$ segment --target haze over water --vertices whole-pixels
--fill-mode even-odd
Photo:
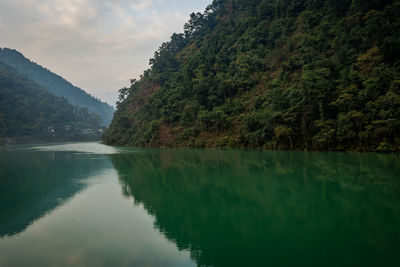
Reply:
[[[0,148],[0,266],[257,266],[400,266],[400,157],[394,155],[334,153],[276,152],[201,150],[159,150],[109,147],[96,143],[70,143],[42,146],[16,146]]]

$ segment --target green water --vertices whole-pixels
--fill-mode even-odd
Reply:
[[[81,143],[38,146],[0,147],[0,266],[265,266],[400,266],[400,157],[395,155],[332,153],[230,151],[198,150],[157,150],[114,148],[95,143]]]

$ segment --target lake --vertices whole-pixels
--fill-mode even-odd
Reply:
[[[0,147],[0,266],[396,266],[400,266],[400,156],[394,155],[348,153],[274,152],[228,150],[190,150],[115,148],[96,143],[66,143],[66,144]]]

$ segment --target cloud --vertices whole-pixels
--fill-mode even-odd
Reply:
[[[132,9],[137,10],[145,10],[151,7],[153,1],[149,0],[142,0],[140,1],[136,1],[136,3],[132,3],[131,5]]]
[[[183,25],[189,17],[190,12],[203,10],[211,0],[195,0],[191,1],[177,0],[70,0],[20,0],[16,1],[0,0],[0,46],[14,48],[22,52],[27,57],[61,75],[76,85],[82,87],[90,93],[112,103],[116,101],[118,89],[129,84],[128,79],[136,78],[146,69],[150,58],[161,43],[168,40],[172,33],[182,31]]]

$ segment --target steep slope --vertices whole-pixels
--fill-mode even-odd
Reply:
[[[87,109],[83,108],[78,108],[70,104],[63,98],[55,96],[47,92],[36,83],[19,74],[9,66],[0,61],[0,144],[7,143],[14,143],[80,140],[92,140],[99,139],[100,119],[98,115],[88,113]]]
[[[40,85],[49,92],[57,96],[64,97],[73,105],[88,108],[89,111],[100,115],[103,125],[108,126],[113,116],[114,108],[105,103],[100,100],[95,98],[81,89],[74,86],[59,75],[55,74],[48,70],[24,57],[20,52],[6,48],[0,49],[0,60],[14,68],[19,74],[28,76],[32,80]]]
[[[104,143],[135,146],[164,146],[233,147],[332,150],[399,151],[400,141],[400,0],[373,0],[369,1],[351,0],[332,1],[314,0],[290,0],[286,1],[270,0],[216,0],[202,13],[192,14],[183,34],[174,34],[169,42],[163,44],[150,61],[151,68],[144,72],[140,80],[132,83],[131,88],[120,89],[120,99],[112,124],[103,137]]]

